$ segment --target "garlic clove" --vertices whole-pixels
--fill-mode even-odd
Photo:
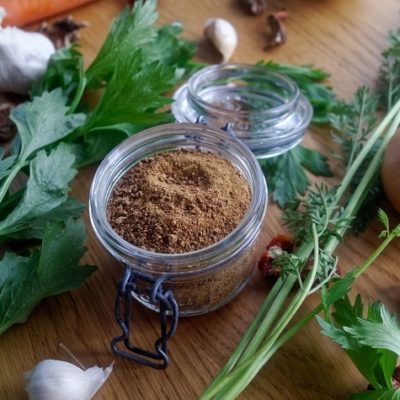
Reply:
[[[223,57],[222,63],[226,63],[231,58],[237,46],[238,40],[238,36],[234,27],[230,22],[224,19],[220,18],[214,19],[208,19],[204,26],[204,34],[212,43],[215,47],[221,54]]]
[[[51,56],[55,51],[54,46],[50,40],[42,34],[33,32],[27,32],[15,27],[0,28],[0,92],[11,92],[21,94],[27,94],[33,81],[41,78],[47,69],[48,62]]]
[[[30,372],[24,375],[28,381],[26,388],[30,400],[90,400],[100,388],[109,376],[112,371],[113,363],[107,368],[94,367],[84,370],[70,363],[63,361],[49,359],[41,362]]]
[[[91,399],[97,392],[108,378],[112,371],[113,367],[113,362],[111,365],[104,369],[96,366],[90,368],[85,371],[85,373],[92,383],[91,392],[89,399]]]

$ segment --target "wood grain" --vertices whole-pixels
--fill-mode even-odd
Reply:
[[[291,13],[287,23],[289,39],[286,45],[267,53],[263,51],[264,41],[265,16],[254,17],[246,15],[233,0],[205,0],[197,2],[180,0],[159,0],[160,23],[183,21],[186,38],[201,41],[203,23],[207,17],[224,17],[233,22],[239,33],[239,46],[232,61],[253,63],[261,59],[300,64],[314,64],[331,72],[331,83],[340,97],[349,99],[359,85],[375,86],[381,51],[385,48],[387,31],[400,25],[398,0],[386,0],[379,2],[372,0],[271,0],[268,5],[272,11],[284,7]],[[69,359],[57,346],[62,341],[87,367],[96,364],[104,366],[114,360],[109,344],[111,338],[119,333],[113,317],[113,306],[117,284],[123,270],[103,249],[94,236],[86,216],[87,228],[89,233],[88,252],[85,261],[98,265],[98,271],[81,289],[68,294],[48,299],[39,306],[25,324],[14,327],[0,337],[0,400],[26,399],[22,374],[44,358]],[[155,371],[118,358],[109,380],[95,399],[196,399],[229,356],[262,302],[269,288],[257,272],[253,279],[240,296],[222,309],[205,316],[183,319],[171,344],[172,365],[165,371]],[[319,329],[313,322],[281,349],[242,395],[243,399],[271,399],[324,400],[345,399],[352,393],[365,388],[366,383],[341,350],[320,334]],[[394,311],[400,312],[399,269],[400,242],[392,244],[374,267],[355,283],[354,292],[360,291],[366,298],[379,298]],[[91,27],[82,32],[82,47],[88,64],[92,60],[104,38],[111,20],[125,4],[122,0],[105,0],[93,3],[72,13],[77,19],[89,20]],[[379,224],[373,223],[361,237],[348,237],[338,251],[342,268],[346,269],[361,262],[378,243]],[[158,322],[154,313],[137,306],[135,310],[140,331],[135,332],[137,341],[145,346],[151,346],[157,332]],[[95,166],[81,171],[74,185],[74,194],[86,202]],[[264,233],[265,240],[282,231],[277,207],[270,206],[267,226]],[[329,151],[330,142],[328,133],[319,131],[308,134],[307,145]],[[315,296],[307,301],[300,313],[304,314],[319,301]],[[392,215],[393,224],[398,219]]]

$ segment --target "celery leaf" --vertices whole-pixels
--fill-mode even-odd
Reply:
[[[84,122],[85,118],[85,114],[75,114],[67,115],[68,108],[61,89],[57,89],[51,92],[45,92],[41,97],[36,97],[30,102],[26,102],[13,109],[11,113],[11,118],[17,127],[21,144],[19,160],[25,161],[36,151],[54,143],[64,138],[68,135],[76,128]]]
[[[72,216],[77,217],[80,215],[82,208],[77,202],[72,203],[70,201],[65,209],[65,204],[68,198],[69,184],[75,176],[77,171],[73,166],[75,159],[67,144],[62,143],[47,155],[45,149],[38,152],[30,164],[30,172],[28,181],[21,200],[16,206],[0,224],[0,240],[10,236],[15,238],[21,236],[26,239],[28,236],[26,230],[37,233],[30,238],[40,238],[38,227],[42,227],[41,232],[47,223],[53,220],[66,219],[62,216],[68,217]],[[65,212],[61,212],[63,208]]]
[[[32,311],[42,299],[78,288],[95,270],[95,267],[87,265],[81,267],[78,262],[85,252],[84,242],[86,238],[83,221],[68,220],[66,224],[56,223],[48,225],[43,240],[41,249],[34,249],[29,256],[19,256],[8,251],[0,262],[0,335],[14,324],[24,322]]]

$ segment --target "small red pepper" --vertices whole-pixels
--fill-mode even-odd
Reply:
[[[262,253],[261,257],[258,263],[259,270],[263,273],[264,277],[275,280],[279,277],[280,273],[279,269],[272,268],[272,263],[274,259],[284,251],[289,252],[293,252],[293,244],[292,240],[288,236],[282,235],[278,235],[274,237],[266,247],[266,251]]]
[[[273,268],[272,265],[273,261],[284,251],[291,253],[294,249],[293,241],[290,237],[283,235],[278,235],[274,237],[266,247],[266,251],[263,252],[258,263],[258,269],[263,273],[264,277],[268,279],[275,280],[279,277],[280,273],[279,268]],[[339,265],[336,265],[336,274],[340,276],[343,274]]]

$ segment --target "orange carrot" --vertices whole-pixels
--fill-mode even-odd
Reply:
[[[56,14],[61,13],[94,0],[0,0],[0,6],[6,10],[7,14],[6,18],[4,20],[4,26],[9,25],[23,26],[30,23],[35,22]]]

